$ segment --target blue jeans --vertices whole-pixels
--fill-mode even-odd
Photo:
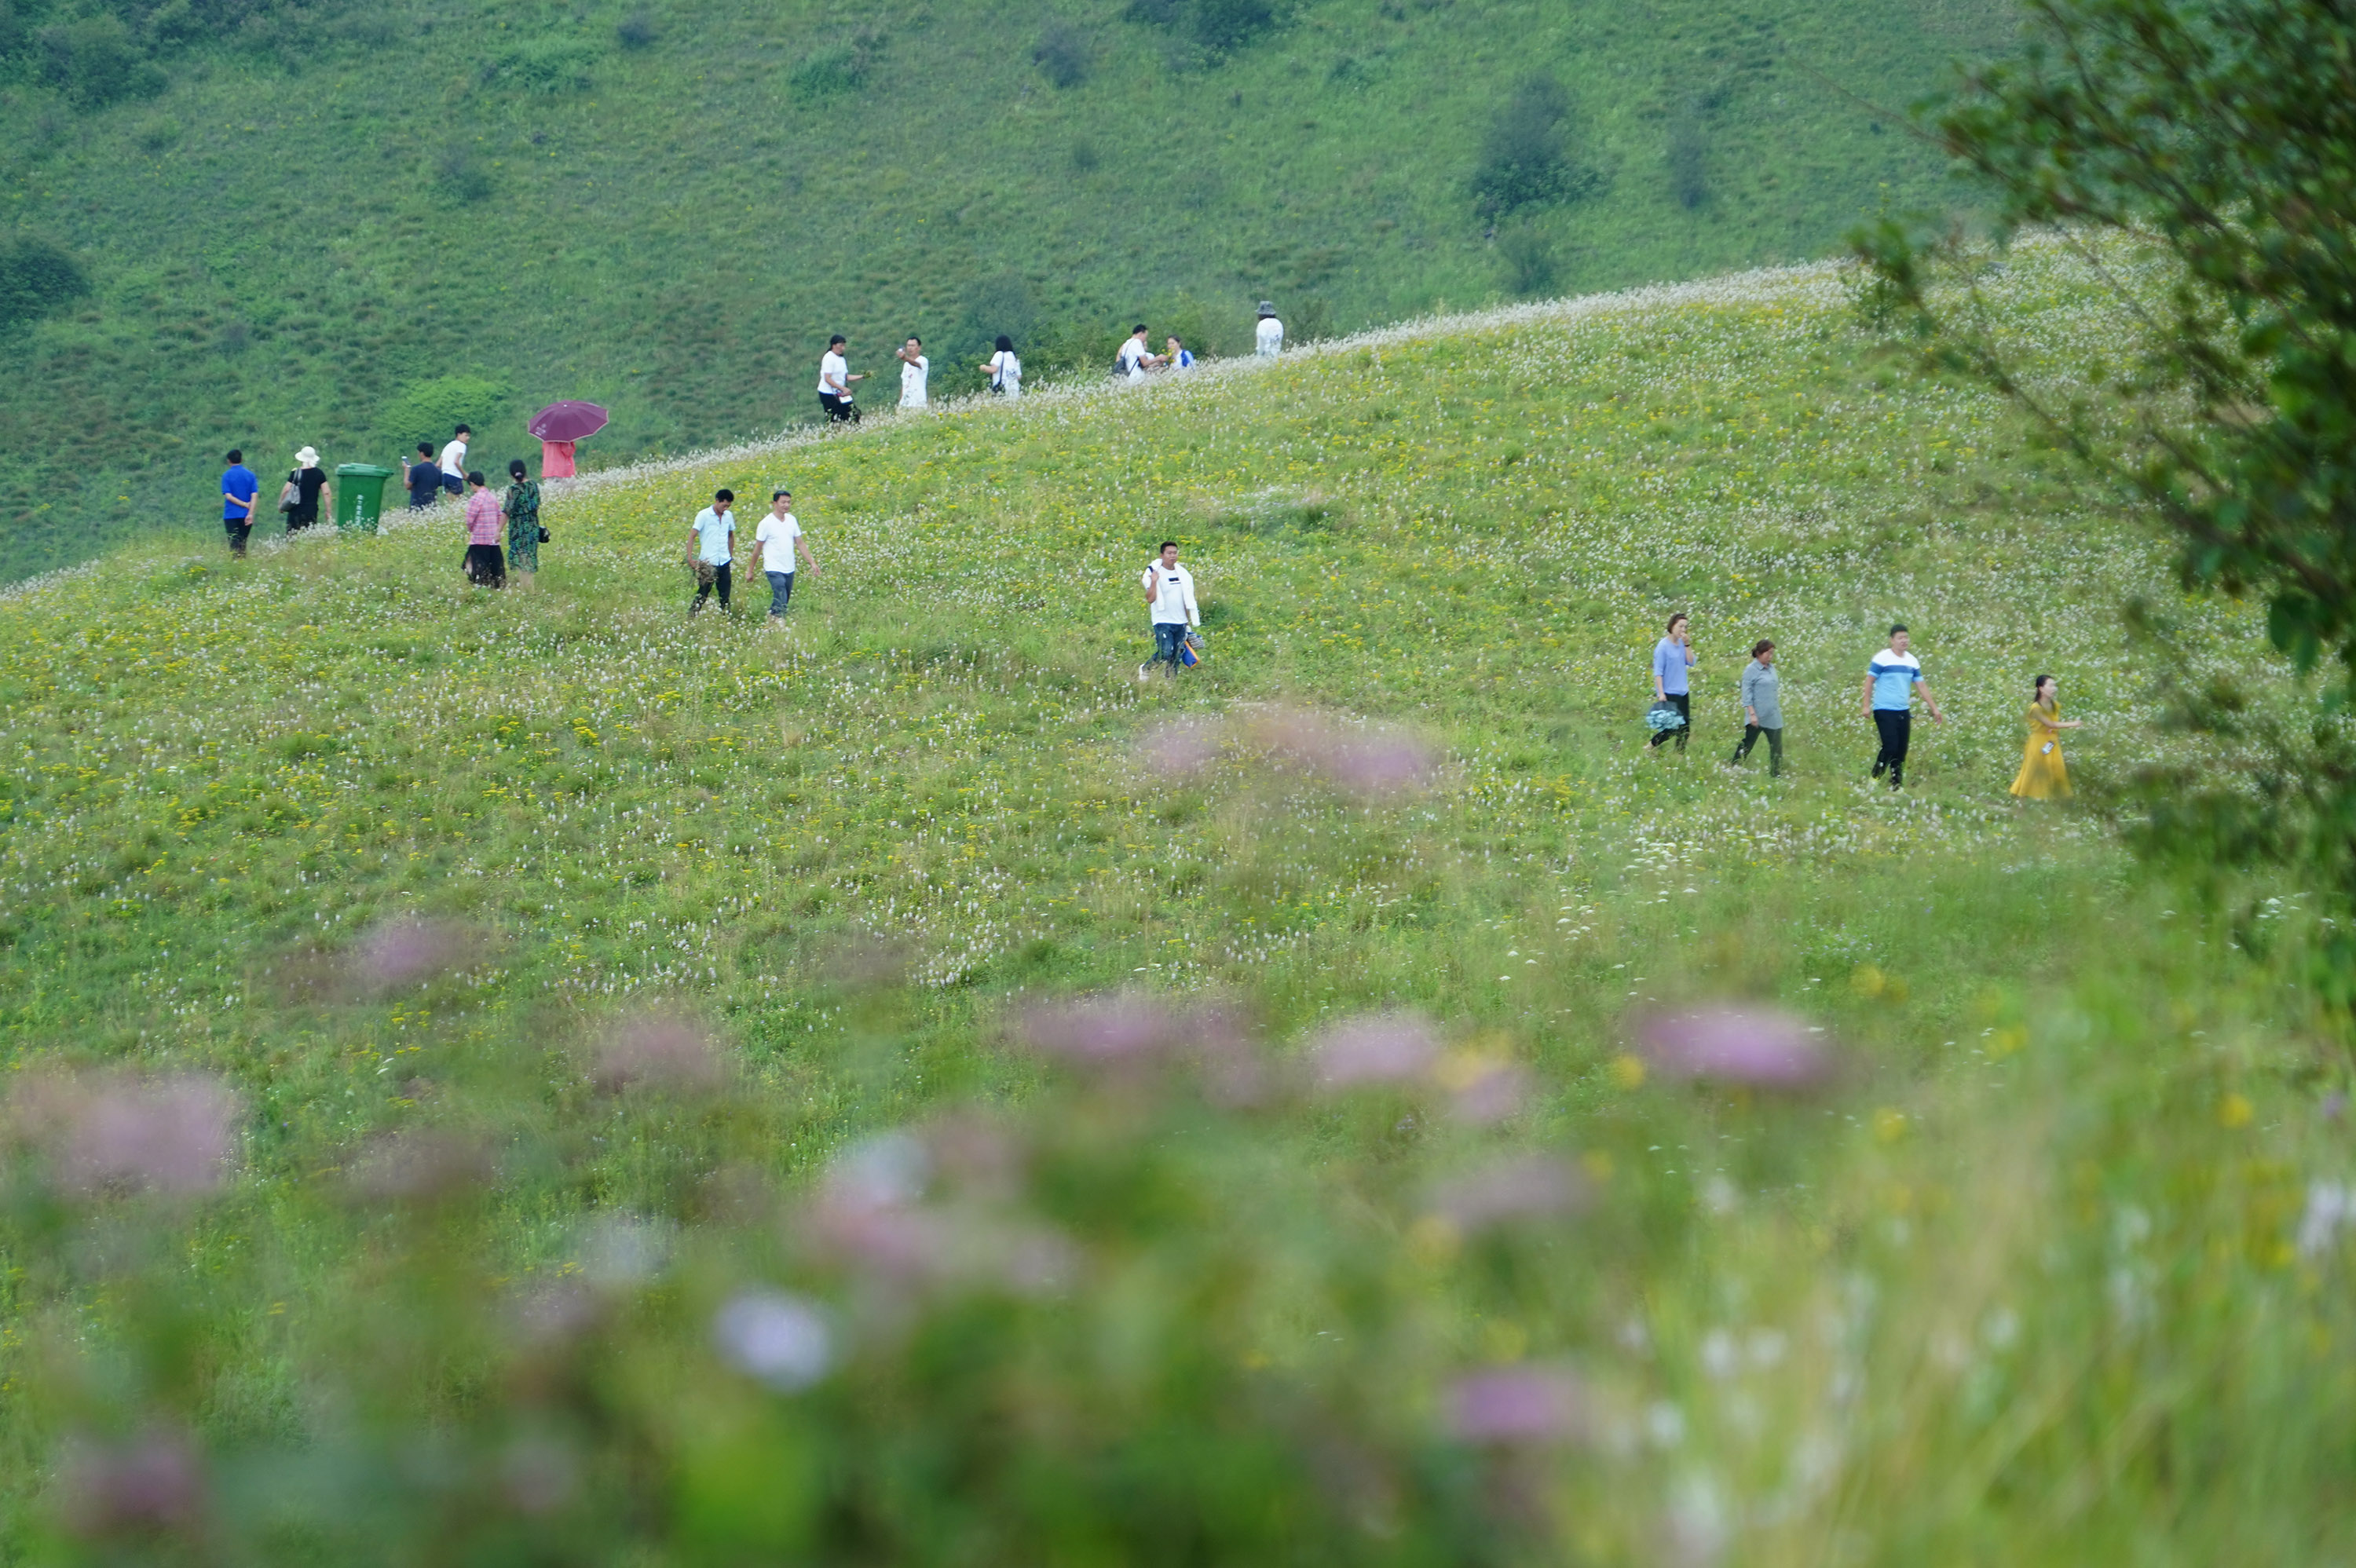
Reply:
[[[781,618],[786,614],[794,583],[794,573],[790,571],[771,571],[765,572],[774,595],[768,613],[771,618]]]
[[[1184,624],[1157,624],[1152,626],[1155,641],[1155,651],[1151,662],[1166,662],[1175,670],[1183,667],[1181,651],[1187,627]]]

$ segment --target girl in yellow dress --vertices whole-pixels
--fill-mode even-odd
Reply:
[[[2067,798],[2073,793],[2059,745],[2060,731],[2079,727],[2080,721],[2064,721],[2058,719],[2058,682],[2051,675],[2037,676],[2033,701],[2026,712],[2029,731],[2022,766],[2009,791],[2014,796],[2025,799]]]

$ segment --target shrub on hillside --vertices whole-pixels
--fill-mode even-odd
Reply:
[[[1669,193],[1681,208],[1690,211],[1702,207],[1708,198],[1707,159],[1707,130],[1698,112],[1689,111],[1679,117],[1671,128],[1667,145],[1666,163]]]
[[[165,73],[154,64],[124,22],[115,16],[102,13],[44,27],[38,37],[41,75],[46,82],[60,90],[77,109],[94,110],[132,96],[151,97],[166,86]]]
[[[447,197],[463,205],[471,205],[487,199],[493,190],[490,177],[468,147],[455,146],[445,150],[435,161],[434,175],[435,187]]]
[[[544,95],[586,91],[594,85],[593,69],[601,51],[591,42],[575,38],[540,37],[522,41],[495,54],[479,68],[479,80],[485,87]]]
[[[652,46],[659,37],[659,32],[649,14],[642,9],[633,13],[617,25],[616,31],[617,42],[626,49],[641,50]]]
[[[808,102],[862,90],[880,59],[885,39],[877,29],[862,27],[847,38],[814,49],[808,53],[791,73],[790,85],[796,95]]]
[[[28,235],[0,240],[0,330],[34,320],[91,293],[91,285],[85,272],[70,253],[50,242]]]
[[[1087,36],[1068,23],[1058,20],[1047,25],[1033,52],[1033,59],[1052,84],[1059,89],[1070,89],[1087,80],[1092,62],[1091,52]]]
[[[1280,0],[1130,0],[1125,14],[1130,19],[1162,28],[1196,46],[1207,59],[1215,60],[1237,51],[1280,27],[1289,17],[1290,6]]]
[[[1541,72],[1525,79],[1495,113],[1483,141],[1481,153],[1469,184],[1481,214],[1494,218],[1526,208],[1575,201],[1593,193],[1601,184],[1598,173],[1575,156],[1571,140],[1573,105],[1569,93],[1553,75]]]
[[[455,424],[464,421],[482,433],[505,406],[509,389],[500,382],[476,376],[451,375],[412,384],[385,406],[374,422],[379,430],[399,443],[403,450],[422,440],[438,444],[447,439]]]
[[[1534,225],[1522,224],[1504,231],[1498,241],[1498,252],[1504,266],[1505,289],[1516,298],[1541,297],[1553,292],[1558,281],[1558,261],[1549,235]]]

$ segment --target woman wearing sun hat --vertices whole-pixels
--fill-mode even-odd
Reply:
[[[319,465],[319,455],[316,449],[306,444],[295,453],[296,469],[289,474],[290,503],[285,512],[285,528],[289,535],[316,524],[319,518],[322,497],[327,496],[332,506],[332,496],[327,474]]]

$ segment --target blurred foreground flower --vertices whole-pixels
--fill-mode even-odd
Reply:
[[[754,1289],[738,1292],[717,1311],[712,1323],[712,1343],[723,1359],[740,1371],[781,1392],[798,1392],[817,1382],[830,1370],[834,1360],[833,1335],[818,1306],[802,1297],[783,1292]]]
[[[1641,1022],[1638,1032],[1645,1058],[1655,1071],[1675,1078],[1703,1078],[1774,1090],[1797,1090],[1815,1086],[1831,1077],[1837,1064],[1832,1053],[1799,1019],[1776,1009],[1719,1006],[1678,1013],[1655,1015]]]
[[[1559,1443],[1583,1439],[1590,1429],[1589,1403],[1582,1381],[1567,1367],[1523,1366],[1491,1370],[1460,1378],[1446,1392],[1447,1429],[1460,1441],[1483,1445],[1529,1445]]]
[[[241,1109],[240,1097],[223,1083],[209,1076],[187,1074],[145,1080],[124,1075],[38,1078],[21,1085],[11,1097],[12,1120],[48,1154],[55,1179],[64,1190],[85,1197],[113,1190],[148,1190],[175,1197],[215,1191],[226,1182],[236,1149],[235,1125]]]
[[[1369,1083],[1396,1083],[1422,1077],[1439,1059],[1438,1039],[1430,1022],[1418,1014],[1401,1012],[1369,1015],[1344,1021],[1321,1034],[1309,1048],[1316,1083],[1322,1090],[1337,1091]]]
[[[1014,1190],[1010,1168],[1019,1157],[1010,1147],[980,1155],[969,1128],[946,1139],[943,1162],[952,1175],[961,1174],[948,1159],[982,1158],[993,1169],[953,1201],[928,1202],[937,1157],[922,1140],[905,1130],[885,1134],[856,1145],[836,1160],[806,1219],[807,1235],[821,1253],[855,1270],[873,1282],[891,1285],[990,1285],[1029,1295],[1061,1289],[1077,1270],[1074,1249],[1066,1238],[1044,1227],[1007,1216],[999,1203]]]
[[[480,1142],[459,1134],[435,1129],[409,1129],[377,1138],[352,1167],[349,1181],[355,1195],[371,1200],[434,1201],[487,1183],[495,1173],[490,1153]]]
[[[1258,1097],[1265,1073],[1237,1013],[1223,1003],[1196,1001],[1182,1006],[1142,993],[1130,991],[1035,1006],[1022,1014],[1015,1027],[1016,1039],[1035,1052],[1086,1068],[1130,1074],[1143,1069],[1184,1062],[1199,1069],[1213,1097],[1227,1104],[1246,1104]]]
[[[1139,741],[1138,753],[1151,773],[1161,776],[1186,776],[1198,773],[1216,759],[1224,746],[1225,728],[1217,719],[1183,718],[1164,721],[1148,730]]]
[[[67,1444],[58,1468],[58,1494],[63,1523],[72,1533],[86,1538],[185,1528],[197,1522],[204,1509],[205,1485],[198,1456],[186,1441],[166,1434],[151,1434],[116,1445],[81,1439]]]
[[[1436,772],[1436,760],[1424,743],[1405,731],[1383,727],[1353,728],[1314,711],[1278,708],[1260,711],[1249,721],[1248,733],[1255,743],[1355,794],[1380,797],[1426,786]]]
[[[591,1076],[599,1089],[616,1093],[637,1086],[691,1093],[716,1089],[723,1078],[723,1062],[711,1040],[701,1029],[682,1019],[659,1015],[644,1017],[620,1025],[598,1046]]]
[[[1430,1212],[1463,1234],[1521,1220],[1556,1217],[1583,1209],[1591,1195],[1588,1179],[1568,1163],[1549,1156],[1535,1155],[1507,1158],[1442,1183],[1432,1189],[1428,1206]]]
[[[349,957],[352,980],[364,990],[383,991],[405,987],[457,965],[469,946],[464,929],[447,922],[400,919],[382,923],[363,938]]]

